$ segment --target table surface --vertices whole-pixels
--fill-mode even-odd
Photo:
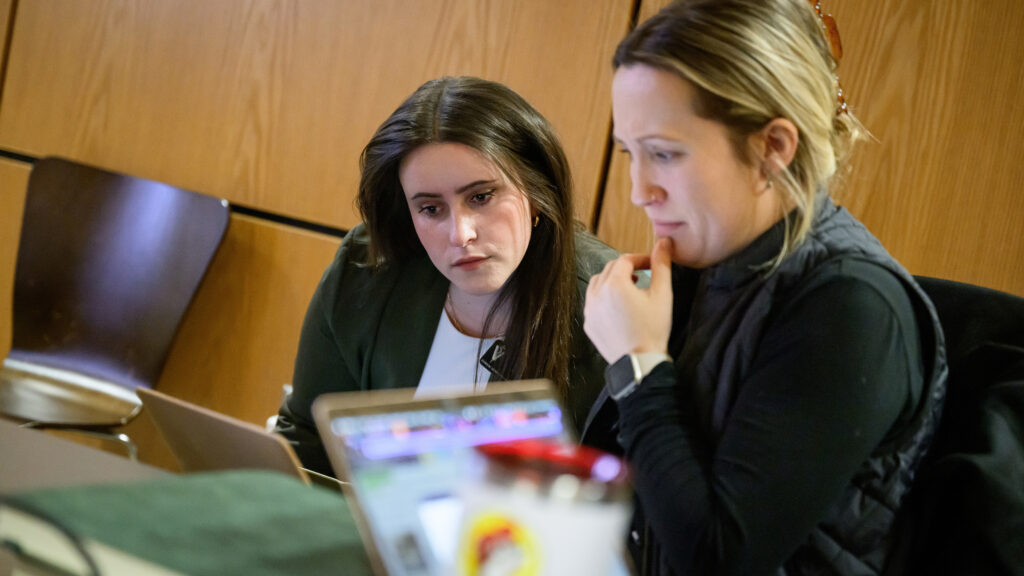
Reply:
[[[131,481],[156,478],[170,474],[166,471],[63,439],[37,430],[20,428],[17,424],[0,419],[0,493],[4,493],[90,484]]]

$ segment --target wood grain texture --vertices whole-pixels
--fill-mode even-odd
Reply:
[[[552,121],[562,138],[578,183],[579,215],[585,219],[593,206],[610,122],[610,56],[613,45],[628,28],[630,0],[430,0],[304,2],[297,0],[89,0],[35,0],[19,5],[4,101],[0,113],[0,146],[32,155],[54,154],[220,196],[242,204],[347,229],[359,221],[352,204],[358,180],[358,155],[377,125],[424,80],[443,75],[471,74],[504,82],[521,93]]]
[[[1017,57],[1024,52],[1024,3],[1008,0],[979,3],[968,0],[951,0],[942,2],[885,0],[876,3],[870,11],[854,0],[836,0],[829,5],[837,20],[846,50],[839,74],[854,110],[878,141],[863,144],[841,199],[911,272],[969,282],[1024,295],[1024,146],[1024,109],[1019,102],[1024,86],[1024,72]]]
[[[629,171],[629,161],[627,156],[615,150],[609,160],[608,175],[600,206],[602,211],[598,218],[596,234],[607,243],[623,253],[649,253],[655,239],[652,227],[643,210],[632,204],[630,197],[631,182]],[[641,3],[638,15],[638,22],[642,22],[655,14],[662,8],[670,4],[672,0],[637,0]]]
[[[851,210],[911,272],[969,282],[1024,295],[1024,165],[1020,159],[1024,156],[1024,108],[1018,104],[1024,89],[1024,71],[1017,56],[1024,53],[1024,39],[1017,32],[1024,27],[1024,4],[1011,0],[978,3],[971,0],[879,0],[867,8],[855,0],[824,1],[825,8],[834,13],[842,36],[845,55],[838,72],[852,108],[877,140],[861,144],[843,186],[836,191],[837,200]],[[636,231],[648,225],[641,211],[619,199],[628,197],[628,178],[609,178],[598,228],[602,239],[623,250],[642,250],[646,244]],[[610,174],[626,172],[624,159],[615,155]],[[651,13],[645,0],[643,14]]]
[[[2,81],[4,69],[3,62],[5,62],[6,51],[8,44],[8,36],[11,13],[14,5],[13,0],[0,0],[0,86],[2,86]]]
[[[10,350],[11,343],[13,290],[14,278],[21,227],[21,223],[31,165],[0,158],[0,358],[5,358]]]
[[[157,388],[162,392],[260,426],[265,425],[267,418],[277,413],[282,397],[282,385],[291,381],[300,330],[307,306],[323,272],[332,259],[341,240],[236,214],[232,217],[226,237],[180,329]],[[179,467],[149,419],[141,416],[123,429],[138,443],[142,461],[171,470]]]
[[[655,240],[653,229],[644,211],[632,203],[630,195],[631,189],[630,168],[628,156],[616,150],[612,156],[606,183],[606,192],[602,200],[601,213],[596,233],[601,239],[623,253],[649,253]]]
[[[310,299],[324,270],[330,262],[340,242],[337,238],[310,233],[244,216],[234,215],[224,242],[181,328],[158,386],[161,391],[253,423],[262,424],[277,411],[281,398],[281,385],[290,382],[301,325]]]

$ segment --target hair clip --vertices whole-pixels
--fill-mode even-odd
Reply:
[[[831,54],[837,65],[843,55],[843,51],[839,32],[834,17],[829,13],[823,12],[820,0],[808,0],[818,17],[823,31],[829,42]],[[834,78],[836,86],[838,106],[837,115],[847,112],[848,107],[837,73]]]
[[[820,0],[808,0],[814,9],[821,23],[822,28],[825,32],[827,38],[828,38],[832,55],[836,62],[840,61],[843,55],[842,45],[837,25],[833,16],[829,13],[824,13],[822,9]]]

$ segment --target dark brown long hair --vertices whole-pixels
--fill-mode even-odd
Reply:
[[[539,216],[523,260],[500,291],[484,322],[484,334],[499,310],[507,309],[509,321],[504,334],[505,352],[500,366],[503,377],[514,379],[545,377],[554,381],[563,394],[567,391],[571,320],[577,303],[572,179],[566,158],[550,124],[524,99],[505,85],[472,77],[447,77],[429,81],[417,89],[379,128],[362,152],[358,205],[370,237],[368,266],[381,267],[423,255],[399,178],[399,164],[410,152],[426,144],[452,142],[472,147],[491,161],[526,195]]]

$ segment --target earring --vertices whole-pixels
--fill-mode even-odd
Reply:
[[[534,217],[532,223],[533,228],[536,228],[539,224],[540,217],[538,215]]]
[[[763,189],[763,191],[767,191],[771,189],[773,185],[773,174],[765,167],[761,167],[761,177],[764,178],[765,182]]]

